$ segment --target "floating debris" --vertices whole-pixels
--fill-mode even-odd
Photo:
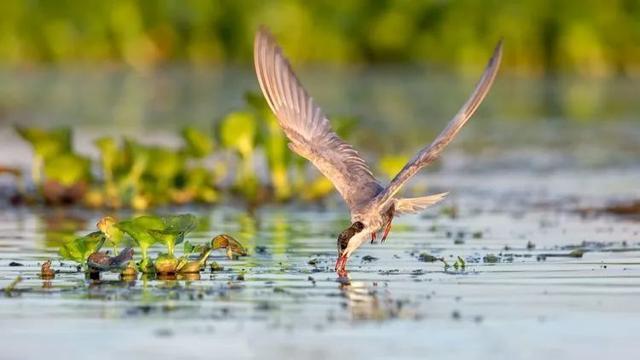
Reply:
[[[486,263],[497,263],[500,261],[499,257],[493,254],[488,254],[483,257],[483,262]]]
[[[211,261],[210,268],[211,272],[215,272],[222,271],[224,270],[223,266],[222,266],[218,263],[214,261],[212,263]]]
[[[106,271],[121,271],[126,268],[130,261],[133,257],[134,252],[132,248],[128,247],[121,251],[118,255],[114,257],[110,257],[107,252],[97,252],[90,255],[87,260],[87,264],[90,270],[99,272]]]
[[[434,262],[438,261],[443,263],[444,267],[444,270],[447,271],[447,270],[450,266],[443,257],[437,257],[427,253],[422,253],[418,255],[418,260],[424,262]]]
[[[538,254],[537,256],[537,260],[540,261],[544,261],[549,257],[561,257],[578,258],[582,258],[586,250],[581,248],[577,248],[568,253],[548,253]]]
[[[43,279],[48,280],[53,279],[55,276],[55,272],[52,268],[52,261],[49,259],[42,264],[41,267],[40,277]]]
[[[441,259],[437,257],[427,253],[421,253],[418,258],[420,260],[418,261],[427,262],[434,262],[439,260]]]
[[[14,291],[18,283],[22,281],[22,277],[21,276],[17,276],[10,284],[3,289],[4,293],[8,296]]]

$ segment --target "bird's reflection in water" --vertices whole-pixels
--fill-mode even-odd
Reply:
[[[50,280],[43,280],[42,283],[42,288],[45,289],[52,289],[53,287],[52,281]]]
[[[397,318],[416,318],[415,312],[406,306],[407,302],[394,299],[392,295],[388,289],[380,287],[375,283],[359,281],[351,281],[347,277],[339,279],[340,284],[339,287],[344,297],[347,301],[346,306],[350,310],[351,320],[356,321],[382,321]]]

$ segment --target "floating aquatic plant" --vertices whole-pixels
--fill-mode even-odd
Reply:
[[[466,262],[459,256],[458,255],[456,261],[453,265],[454,269],[464,271],[466,266]]]
[[[193,244],[185,239],[186,234],[195,229],[198,224],[198,219],[189,213],[176,215],[158,216],[147,215],[121,221],[108,216],[100,219],[96,225],[100,230],[64,243],[60,249],[60,254],[66,259],[87,265],[88,277],[95,280],[99,279],[99,273],[106,271],[120,272],[122,280],[132,280],[136,277],[138,269],[145,273],[157,273],[158,275],[197,274],[204,268],[212,251],[218,249],[225,249],[227,256],[231,259],[247,255],[247,251],[242,244],[229,235],[224,234],[214,237],[210,244]],[[142,259],[138,265],[137,269],[133,262],[134,249],[127,247],[121,250],[118,255],[112,256],[107,252],[99,250],[108,241],[112,247],[115,254],[127,235],[139,246]],[[149,250],[155,243],[163,243],[168,252],[158,255],[154,262],[150,260]],[[183,242],[182,257],[175,257],[175,246]],[[215,261],[212,265],[212,271],[217,271],[222,269]],[[195,254],[199,255],[194,259]]]
[[[204,246],[198,259],[196,260],[190,261],[186,255],[180,258],[176,267],[176,272],[184,274],[201,272],[199,271],[206,266],[206,262],[213,248],[209,246]],[[193,247],[196,249],[201,247]]]
[[[247,250],[243,247],[241,243],[229,235],[225,234],[221,234],[213,238],[211,242],[211,246],[212,250],[222,249],[226,249],[226,254],[229,259],[234,259],[240,256],[247,256],[248,254]]]
[[[131,237],[136,243],[140,249],[142,258],[139,267],[142,272],[149,272],[152,268],[148,255],[148,249],[157,242],[157,238],[150,234],[147,227],[159,227],[158,222],[153,217],[140,217],[130,220],[121,221],[115,224],[116,227]]]
[[[155,261],[154,260],[154,265],[156,273],[161,274],[175,274],[177,270],[178,260],[175,256],[167,254],[159,254]]]
[[[135,265],[133,261],[129,261],[126,266],[120,273],[120,278],[123,280],[133,280],[137,277],[137,273],[138,273]]]
[[[74,261],[81,264],[85,264],[90,255],[100,250],[106,240],[105,234],[100,231],[93,232],[85,236],[79,237],[71,241],[66,243],[60,248],[59,253],[62,257],[68,260]]]
[[[124,232],[116,226],[117,221],[113,217],[107,216],[99,220],[96,225],[99,230],[104,233],[108,241],[112,246],[115,252],[124,238]]]
[[[161,216],[143,216],[117,223],[114,226],[132,237],[141,249],[142,261],[140,265],[141,271],[146,272],[150,271],[151,266],[148,255],[148,249],[154,244],[158,242],[163,243],[167,249],[167,257],[175,258],[174,256],[175,246],[183,241],[186,234],[194,229],[197,225],[197,220],[195,216],[188,214],[181,215]],[[161,261],[167,261],[164,257]]]

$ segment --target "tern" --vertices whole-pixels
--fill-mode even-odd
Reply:
[[[288,145],[291,150],[310,161],[320,172],[330,180],[344,200],[350,212],[351,225],[339,234],[337,241],[338,256],[335,269],[339,276],[347,276],[346,264],[351,254],[370,238],[373,243],[379,231],[383,233],[382,242],[387,238],[394,216],[420,212],[443,199],[447,193],[411,198],[397,197],[399,191],[419,170],[436,160],[442,151],[454,138],[480,105],[490,89],[498,71],[502,54],[502,39],[498,43],[482,76],[467,101],[433,142],[419,151],[402,169],[385,188],[376,180],[366,162],[352,146],[341,139],[332,129],[329,121],[322,110],[301,84],[274,38],[265,27],[260,27],[256,33],[254,45],[254,65],[260,87],[280,126],[290,141]]]

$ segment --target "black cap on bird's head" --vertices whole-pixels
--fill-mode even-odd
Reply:
[[[351,226],[340,233],[337,239],[337,249],[340,256],[346,249],[348,245],[350,239],[356,234],[360,232],[364,229],[364,225],[361,221],[356,221]]]
[[[338,258],[336,262],[336,270],[341,277],[347,276],[346,268],[346,264],[348,257],[348,253],[349,241],[357,234],[363,231],[365,227],[363,223],[359,221],[352,223],[352,225],[340,233],[337,239]]]

